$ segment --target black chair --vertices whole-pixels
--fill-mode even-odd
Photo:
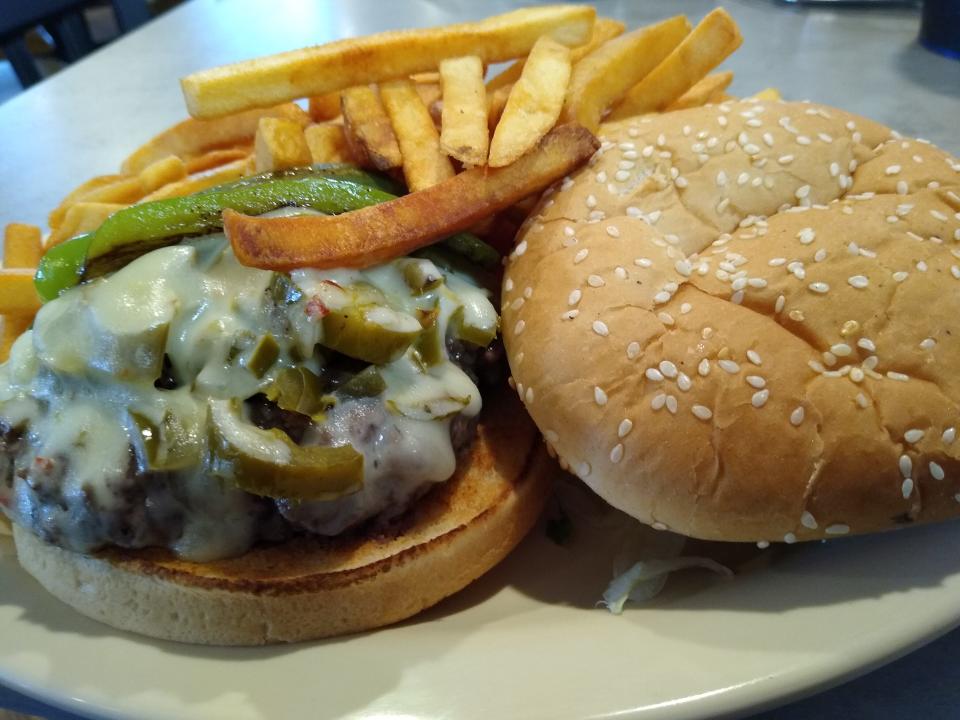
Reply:
[[[83,14],[83,9],[95,3],[91,0],[0,0],[0,46],[13,68],[22,86],[26,88],[42,79],[34,58],[27,48],[24,36],[27,31],[38,25],[43,25],[54,39],[58,52],[66,62],[72,62],[91,52],[95,47]],[[151,19],[147,0],[112,0],[112,5],[121,33],[125,33]]]

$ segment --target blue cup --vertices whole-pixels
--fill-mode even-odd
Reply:
[[[919,39],[921,44],[933,51],[951,57],[960,59],[960,0],[923,0],[922,15]]]

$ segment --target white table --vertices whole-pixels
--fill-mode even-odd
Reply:
[[[193,70],[261,54],[392,28],[444,23],[498,12],[514,4],[504,1],[430,0],[194,0],[51,78],[0,107],[0,221],[43,222],[46,214],[70,188],[92,175],[115,172],[121,159],[137,144],[186,115],[176,78]],[[916,43],[918,13],[907,10],[806,10],[761,0],[729,0],[725,5],[743,28],[744,46],[727,64],[737,74],[731,92],[746,95],[772,84],[788,99],[813,99],[861,113],[908,133],[926,138],[956,153],[960,152],[960,64],[926,51]],[[948,709],[960,707],[960,671],[953,660],[960,651],[959,630],[903,660],[852,683],[761,717],[801,718],[957,716]],[[596,1],[600,11],[636,26],[680,11],[697,19],[716,4],[707,0]],[[0,706],[47,712],[10,692],[0,689]]]

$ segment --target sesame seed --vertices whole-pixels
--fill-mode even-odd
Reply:
[[[595,320],[592,324],[592,328],[594,332],[598,335],[603,336],[609,336],[609,328],[604,322],[599,320]]]
[[[678,372],[676,365],[672,362],[668,360],[664,360],[659,363],[660,371],[664,377],[670,378],[674,378],[677,376]]]
[[[767,402],[769,398],[769,389],[763,389],[753,394],[751,401],[752,405],[756,408],[760,408],[764,406]]]
[[[588,275],[587,281],[590,286],[596,288],[603,286],[605,282],[600,276],[595,274]]]
[[[664,376],[658,368],[650,367],[645,372],[645,376],[650,380],[656,382],[660,382],[664,380]]]
[[[911,495],[913,491],[914,487],[914,482],[912,478],[907,477],[903,480],[901,488],[902,495],[904,499],[908,499]]]
[[[747,285],[748,281],[746,277],[741,277],[734,280],[731,285],[731,289],[734,291],[738,291],[743,290]]]
[[[784,265],[787,261],[786,258],[780,257],[770,259],[767,264],[772,267],[776,267]]]
[[[956,279],[960,279],[960,266],[956,265],[951,265],[951,275]]]
[[[760,148],[756,144],[752,143],[749,143],[743,146],[743,150],[749,155],[755,155],[760,152]]]
[[[622,439],[629,434],[633,427],[632,421],[628,419],[623,419],[618,427],[618,437]]]
[[[665,403],[668,410],[671,414],[676,414],[678,410],[678,405],[677,398],[671,394],[666,397]]]
[[[762,376],[754,375],[750,375],[745,378],[746,382],[753,387],[759,389],[764,388],[766,384],[766,380]]]
[[[839,164],[835,162],[831,162],[829,166],[829,172],[832,177],[837,177],[840,172],[840,168]]]
[[[943,432],[941,438],[943,442],[948,445],[953,443],[956,438],[956,429],[953,427],[947,427]]]
[[[912,473],[912,460],[907,454],[902,454],[899,458],[898,463],[900,472],[903,477],[910,477]]]
[[[928,266],[926,262],[922,260],[916,263],[916,267],[918,271],[925,272],[928,270]]]
[[[931,476],[936,480],[943,480],[945,476],[945,473],[941,465],[934,461],[930,461],[928,466]]]
[[[659,393],[653,397],[651,401],[651,407],[655,412],[663,408],[666,402],[666,393]]]
[[[773,135],[769,132],[765,132],[762,136],[763,141],[767,146],[772,147],[774,144],[774,139]]]
[[[583,261],[587,257],[589,253],[588,249],[585,248],[578,251],[575,255],[573,261],[574,264],[578,264]]]
[[[545,438],[551,443],[555,443],[559,441],[559,435],[555,430],[547,429],[544,433]]]
[[[775,306],[775,313],[781,313],[785,306],[786,299],[784,295],[779,295],[776,301]]]
[[[789,419],[792,426],[799,426],[803,422],[805,414],[804,408],[801,406],[797,406],[791,413]]]
[[[650,268],[653,264],[651,260],[644,257],[634,259],[634,264],[640,267],[646,268]]]
[[[721,187],[725,185],[727,181],[727,174],[722,170],[717,173],[716,180],[716,186]]]
[[[747,279],[747,283],[751,288],[760,289],[767,287],[768,284],[766,279],[755,277]]]
[[[811,189],[810,185],[801,185],[795,192],[795,197],[802,200],[808,197]]]
[[[678,176],[675,180],[675,186],[682,189],[688,187],[688,182],[683,176]]]
[[[812,514],[808,511],[803,511],[800,521],[803,526],[809,529],[818,529],[818,524],[816,520]]]
[[[723,213],[726,210],[730,203],[730,199],[725,197],[719,201],[716,207],[716,211],[719,213]]]
[[[909,380],[909,376],[905,374],[898,372],[890,371],[885,374],[890,379],[905,382]]]
[[[848,277],[848,283],[853,287],[858,289],[862,289],[866,288],[869,284],[869,280],[866,276],[862,275],[856,275]]]
[[[940,211],[935,209],[930,210],[930,215],[936,219],[942,222],[946,222],[948,219],[947,215]]]
[[[688,314],[692,309],[692,304],[685,302],[681,304],[680,311],[682,315]]]
[[[568,295],[568,305],[573,306],[577,305],[580,301],[582,297],[582,293],[580,289],[575,289]]]
[[[640,346],[638,342],[633,341],[628,344],[626,352],[628,359],[632,360],[639,356],[640,352]]]
[[[726,127],[728,124],[728,120],[726,116],[722,115],[720,115],[717,119],[718,124],[722,127]]]
[[[789,532],[784,535],[783,541],[787,544],[791,544],[795,543],[797,539],[795,533]]]
[[[809,360],[807,364],[814,372],[820,373],[824,373],[825,369],[823,365],[819,362],[814,360]]]
[[[731,302],[736,305],[740,305],[742,302],[744,296],[744,292],[742,290],[738,290],[732,294],[731,298]]]
[[[865,376],[863,370],[858,367],[852,367],[850,371],[850,376],[853,381],[858,383],[863,381]]]
[[[700,420],[707,421],[711,419],[713,415],[713,413],[711,409],[703,405],[695,404],[691,408],[692,414]]]
[[[571,320],[577,317],[580,311],[576,309],[570,310],[564,313],[562,313],[561,317],[562,319]]]
[[[619,443],[611,450],[609,457],[611,462],[615,464],[620,462],[622,460],[624,453],[624,448],[623,444]]]
[[[594,386],[594,398],[595,402],[598,406],[602,406],[606,405],[608,401],[608,397],[606,393],[598,386]]]
[[[888,166],[885,170],[885,175],[889,176],[898,174],[901,170],[901,166],[897,164]]]
[[[657,316],[661,323],[665,325],[670,326],[674,325],[675,321],[673,317],[670,313],[664,312],[659,312]]]
[[[720,359],[717,364],[721,367],[720,368],[729,374],[735,374],[739,372],[740,368],[739,364],[734,361],[727,359]]]
[[[858,393],[856,400],[858,406],[864,409],[870,406],[870,402],[866,395],[862,393]]]
[[[737,178],[737,185],[742,186],[748,183],[750,178],[749,174],[745,172],[741,172]]]
[[[708,359],[703,358],[698,365],[698,374],[705,377],[705,376],[709,375],[710,369],[710,364]]]
[[[515,325],[514,332],[515,335],[518,335],[522,333],[525,327],[525,321],[521,319],[517,321]]]
[[[665,291],[661,291],[655,294],[653,299],[655,304],[663,304],[669,301],[671,297],[670,293]]]
[[[620,238],[620,231],[618,227],[610,225],[612,226],[607,226],[606,231],[609,236],[615,238]]]
[[[522,256],[526,252],[528,245],[527,241],[523,240],[515,248],[514,252],[517,257]]]
[[[528,387],[526,390],[525,397],[527,404],[533,403],[534,399],[534,391],[532,387]]]
[[[626,182],[630,177],[630,173],[625,170],[617,170],[614,175],[614,179],[618,182]]]
[[[908,429],[904,434],[904,440],[908,443],[913,444],[919,442],[923,438],[925,433],[922,429],[915,429]]]
[[[656,143],[659,147],[665,145],[666,141],[665,135],[662,133],[660,134],[659,134],[657,138]]]
[[[896,190],[898,194],[902,195],[906,195],[909,189],[907,182],[903,180],[899,180],[896,185]]]
[[[778,163],[784,165],[790,164],[794,160],[795,156],[791,154],[783,155],[778,158]]]
[[[810,290],[819,294],[824,294],[829,293],[830,287],[827,283],[823,282],[814,282],[808,286]]]
[[[826,527],[825,532],[828,535],[844,535],[849,533],[850,529],[848,525],[841,523],[836,523],[838,524],[833,524]]]
[[[587,462],[583,462],[579,464],[577,469],[577,473],[580,478],[583,479],[589,476],[591,472],[591,465]]]
[[[749,361],[753,364],[758,366],[762,365],[762,359],[756,351],[751,349],[746,352],[747,357]]]

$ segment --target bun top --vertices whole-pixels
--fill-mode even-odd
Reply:
[[[589,165],[548,191],[522,231],[505,273],[503,299],[504,336],[516,389],[560,460],[610,503],[653,526],[708,539],[748,541],[800,540],[871,531],[960,515],[960,350],[960,162],[923,140],[909,140],[874,122],[825,106],[803,103],[741,101],[633,119],[602,127],[602,146]]]

